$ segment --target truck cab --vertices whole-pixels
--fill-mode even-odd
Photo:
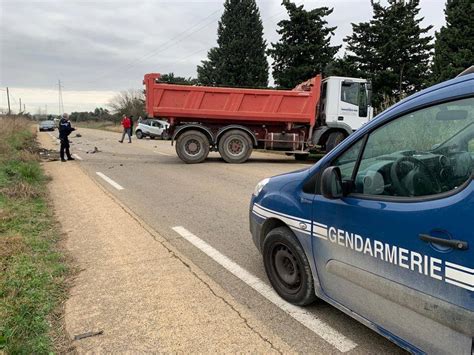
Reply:
[[[262,180],[256,187],[251,200],[249,215],[250,229],[255,245],[262,254],[263,263],[270,283],[283,299],[297,305],[307,305],[321,298],[412,353],[472,354],[474,331],[474,237],[471,226],[474,216],[474,72],[437,85],[409,97],[384,112],[363,126],[310,168]]]
[[[358,129],[372,118],[372,109],[370,106],[370,100],[371,94],[370,84],[366,79],[352,78],[348,78],[332,76],[323,80],[322,84],[321,105],[321,111],[324,115],[326,124],[337,123],[344,123],[350,126],[351,130],[354,131]]]
[[[373,118],[373,109],[371,106],[371,85],[369,81],[359,78],[351,78],[333,76],[323,79],[322,83],[320,105],[319,124],[314,133],[313,144],[324,147],[326,152],[331,151],[334,147],[367,122]]]

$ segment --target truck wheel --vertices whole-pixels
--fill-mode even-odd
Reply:
[[[309,154],[294,154],[295,160],[300,161],[304,161],[308,160],[309,156]]]
[[[201,132],[195,130],[191,130],[185,132],[178,137],[176,144],[176,152],[180,159],[186,163],[191,164],[196,163],[200,163],[206,159],[209,153],[210,147],[208,138]]]
[[[143,134],[141,130],[137,130],[135,133],[137,139],[141,139],[143,138]]]
[[[329,135],[326,142],[326,153],[330,152],[333,149],[347,137],[341,132],[333,132],[329,134]]]
[[[226,162],[231,163],[242,163],[248,160],[252,152],[253,147],[250,139],[247,134],[239,130],[230,130],[223,135],[219,142],[218,147],[219,152],[222,157]]]
[[[281,297],[290,303],[301,306],[307,305],[313,303],[317,298],[315,294],[313,277],[308,260],[300,244],[292,232],[286,227],[279,227],[270,231],[265,238],[263,246],[263,255],[265,270],[272,286]]]

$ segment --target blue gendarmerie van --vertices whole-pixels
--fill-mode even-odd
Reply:
[[[322,159],[308,169],[265,179],[256,186],[250,205],[250,227],[254,242],[262,254],[266,272],[273,287],[282,298],[295,305],[307,305],[320,298],[345,312],[402,347],[414,353],[436,353],[473,354],[474,316],[474,72],[471,68],[466,74],[432,87],[407,98],[384,112],[350,136]]]

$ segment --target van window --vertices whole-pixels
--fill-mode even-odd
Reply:
[[[365,194],[407,197],[424,196],[447,192],[458,188],[468,180],[474,170],[474,156],[472,152],[472,142],[474,138],[474,97],[436,105],[422,109],[398,118],[371,132],[368,138],[354,183],[355,187],[355,192]]]

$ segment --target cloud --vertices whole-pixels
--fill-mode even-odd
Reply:
[[[0,0],[0,86],[54,90],[60,78],[66,91],[77,92],[117,91],[133,87],[140,87],[143,75],[148,72],[171,72],[183,76],[196,76],[196,67],[206,56],[208,49],[216,44],[217,23],[223,11],[223,0],[194,1],[172,0],[165,1],[159,0],[101,0]],[[296,3],[304,3],[307,9],[322,6],[334,7],[334,11],[328,19],[330,26],[338,26],[332,44],[341,44],[344,37],[351,33],[351,22],[368,21],[371,16],[370,0],[303,0]],[[278,21],[287,16],[279,0],[257,0],[264,25],[264,33],[268,44],[278,40],[276,29]],[[433,24],[438,29],[444,22],[443,9],[445,0],[421,0],[421,15],[425,17],[424,25]]]

